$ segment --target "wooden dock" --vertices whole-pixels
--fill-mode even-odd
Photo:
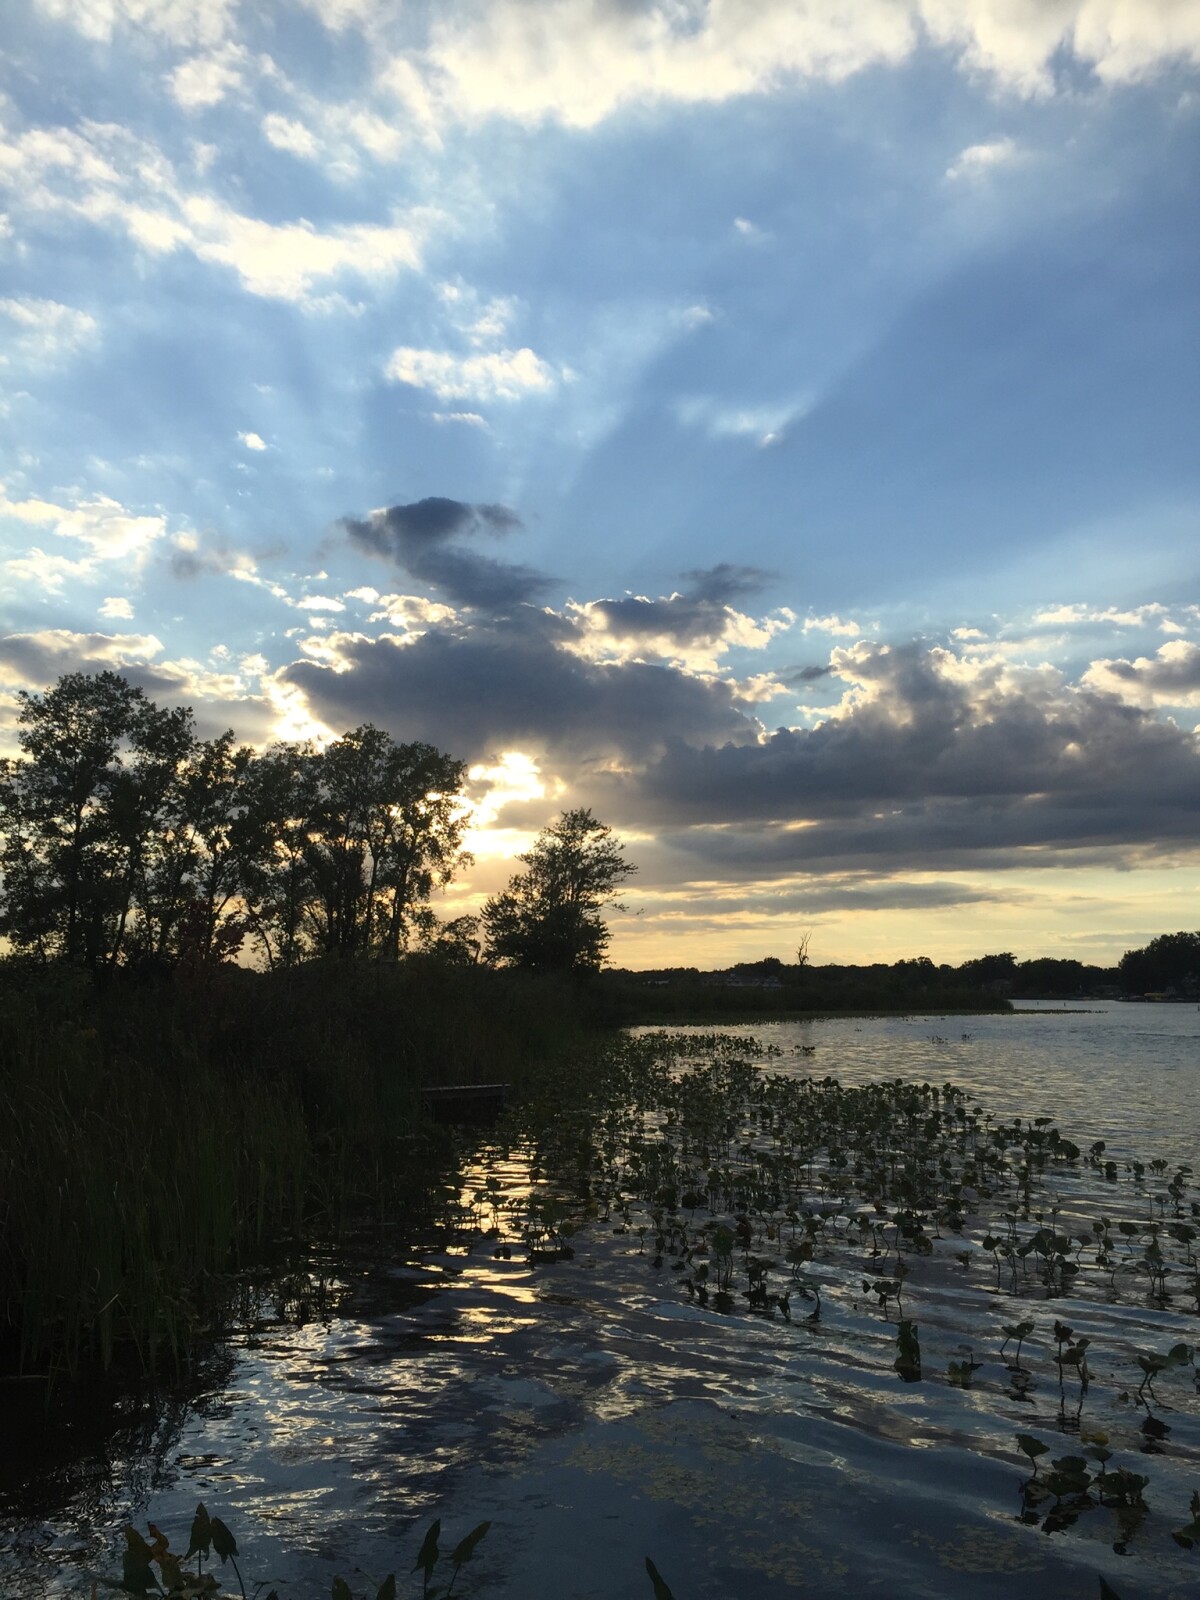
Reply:
[[[433,1121],[441,1125],[484,1125],[495,1121],[507,1103],[511,1092],[511,1086],[506,1083],[441,1086],[423,1088],[422,1095],[425,1110]]]

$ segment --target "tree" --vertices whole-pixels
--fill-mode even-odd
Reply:
[[[69,674],[44,694],[20,694],[20,759],[0,764],[0,931],[20,950],[85,964],[97,971],[131,963],[206,966],[231,958],[249,932],[269,966],[290,965],[312,955],[365,955],[397,960],[433,920],[428,900],[469,859],[460,846],[468,815],[461,796],[466,766],[426,744],[401,744],[367,724],[320,751],[311,745],[277,745],[260,754],[235,744],[232,732],[203,743],[196,738],[190,709],[160,709],[117,673]]]
[[[96,675],[68,674],[44,694],[19,693],[18,740],[24,759],[7,763],[0,779],[0,860],[5,875],[0,927],[16,948],[85,963],[95,971],[115,966],[128,957],[145,911],[147,884],[154,851],[169,833],[171,809],[180,774],[197,746],[189,709],[161,710],[119,675],[107,671]]]
[[[1125,952],[1118,966],[1119,977],[1125,992],[1135,994],[1173,989],[1191,994],[1200,989],[1200,932],[1181,931],[1156,937],[1145,947]]]
[[[624,859],[624,848],[589,809],[565,810],[557,821],[543,829],[530,851],[518,857],[528,869],[510,879],[507,890],[487,902],[482,915],[489,959],[538,971],[595,971],[601,966],[609,941],[609,932],[599,913],[604,906],[614,903],[622,881],[638,869]]]
[[[369,954],[396,960],[406,947],[433,889],[445,886],[468,858],[460,846],[468,815],[460,797],[467,765],[423,743],[395,744],[384,731],[366,723],[330,745],[318,760],[318,800],[309,824],[307,856],[312,892],[306,913],[314,946],[324,954]]]

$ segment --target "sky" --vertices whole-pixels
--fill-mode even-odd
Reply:
[[[0,744],[14,749],[18,689],[42,690],[67,671],[120,670],[161,704],[190,704],[205,735],[231,727],[247,742],[333,737],[367,721],[470,762],[475,864],[437,906],[446,917],[475,909],[517,869],[516,855],[566,806],[588,806],[620,835],[638,871],[611,923],[616,964],[717,966],[808,949],[814,963],[1012,952],[1108,962],[1159,933],[1197,926],[1200,852],[1200,0],[185,0],[7,0],[0,25]]]

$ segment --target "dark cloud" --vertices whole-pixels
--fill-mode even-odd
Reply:
[[[795,686],[817,681],[830,675],[834,670],[832,664],[824,665],[810,665],[785,671],[778,674],[780,681],[790,686]]]
[[[228,569],[224,564],[198,552],[189,550],[173,550],[168,559],[168,566],[172,576],[182,581],[192,581],[204,575],[215,573],[222,573]]]
[[[160,647],[153,636],[133,634],[73,633],[61,629],[32,634],[13,634],[0,638],[0,681],[38,693],[43,692],[68,673],[96,674],[113,670],[157,704],[168,706],[186,705],[193,710],[196,729],[201,738],[212,738],[232,727],[241,741],[264,742],[269,736],[275,713],[257,694],[214,693],[211,681],[198,685],[185,667],[153,661]]]
[[[516,747],[537,755],[572,785],[572,795],[618,826],[636,826],[658,835],[664,863],[673,854],[681,881],[743,882],[797,874],[897,874],[1063,865],[1118,865],[1182,854],[1200,845],[1200,750],[1193,735],[1109,694],[1066,683],[1054,672],[968,662],[918,643],[894,647],[862,644],[835,653],[834,670],[852,689],[839,711],[811,730],[783,728],[767,736],[730,685],[661,665],[589,662],[566,648],[572,629],[562,619],[528,607],[511,620],[484,627],[432,629],[411,643],[348,641],[341,672],[303,661],[283,672],[325,722],[338,729],[370,719],[404,738],[421,737],[469,759]]]
[[[536,599],[550,587],[551,579],[531,568],[480,556],[452,542],[480,534],[502,536],[522,526],[516,514],[500,504],[470,504],[443,497],[428,498],[374,512],[367,519],[344,518],[341,525],[354,544],[374,555],[390,560],[412,577],[437,589],[453,603],[491,612],[501,612]]]
[[[316,714],[336,729],[371,720],[399,737],[427,739],[461,757],[476,758],[508,747],[551,753],[559,764],[576,766],[612,761],[643,763],[662,753],[667,736],[728,744],[757,737],[760,727],[741,707],[732,688],[657,664],[594,664],[560,647],[565,628],[559,619],[531,611],[516,620],[463,632],[433,628],[409,644],[366,640],[347,643],[340,672],[303,661],[284,669],[283,678],[302,689]]]
[[[153,636],[138,634],[115,634],[48,629],[37,632],[8,634],[0,639],[0,677],[13,685],[40,691],[65,674],[77,672],[92,674],[108,670],[131,676],[130,663],[147,663],[161,648]]]
[[[647,908],[657,915],[670,914],[673,920],[714,919],[748,911],[761,918],[785,917],[792,925],[798,917],[833,911],[882,911],[936,909],[965,904],[996,903],[1012,904],[1010,895],[959,882],[938,880],[918,882],[904,880],[834,881],[813,877],[781,892],[758,882],[746,883],[744,892],[688,893],[685,903],[668,895],[654,899]],[[661,874],[655,874],[656,886],[661,882]],[[644,849],[639,857],[646,865]]]
[[[731,852],[781,871],[817,866],[844,869],[870,861],[878,868],[989,864],[1026,863],[1030,852],[1125,848],[1163,850],[1200,844],[1200,757],[1194,737],[1106,694],[1064,685],[1051,675],[986,669],[963,673],[941,653],[915,646],[861,648],[844,658],[840,670],[859,681],[860,702],[811,730],[780,730],[756,744],[697,745],[679,738],[644,772],[612,786],[612,801],[630,817],[657,827],[696,826],[691,842],[710,859]]]
[[[203,576],[228,574],[238,570],[245,570],[249,559],[249,571],[255,572],[259,563],[286,555],[286,547],[279,545],[259,550],[249,557],[224,545],[216,544],[204,549],[172,548],[167,556],[166,563],[171,575],[181,581],[193,581]]]
[[[696,569],[683,574],[688,586],[683,591],[653,600],[634,596],[593,601],[587,608],[590,615],[603,617],[607,631],[619,638],[631,640],[665,637],[682,644],[708,644],[721,639],[728,625],[728,608],[735,602],[760,591],[770,575],[757,568],[722,563],[710,569]]]

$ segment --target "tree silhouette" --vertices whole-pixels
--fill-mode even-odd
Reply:
[[[601,908],[614,902],[622,880],[638,869],[624,859],[624,848],[589,809],[564,810],[558,821],[544,828],[530,851],[519,857],[528,870],[511,878],[507,889],[487,902],[482,916],[490,960],[540,971],[598,970],[609,943],[609,931],[600,916]]]
[[[17,949],[102,970],[138,962],[162,966],[219,960],[234,954],[248,932],[268,966],[289,965],[311,956],[352,955],[397,960],[416,937],[430,936],[429,898],[469,859],[460,847],[467,816],[460,796],[467,767],[425,743],[401,744],[367,724],[327,747],[279,744],[260,753],[236,745],[232,731],[206,743],[197,738],[190,709],[160,709],[117,673],[69,674],[43,694],[20,694],[19,758],[0,765],[0,929]]]

